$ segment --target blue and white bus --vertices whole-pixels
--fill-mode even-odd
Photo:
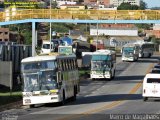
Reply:
[[[91,79],[100,79],[102,78],[107,79],[107,78],[111,79],[115,77],[116,61],[116,55],[115,51],[109,50],[98,50],[95,52],[93,52],[91,60],[91,73],[90,75]]]
[[[122,61],[137,61],[139,57],[138,54],[139,56],[139,49],[140,49],[138,45],[131,43],[127,44],[125,44],[122,48],[121,52],[122,54]]]

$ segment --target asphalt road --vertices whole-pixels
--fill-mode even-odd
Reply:
[[[116,75],[115,79],[111,81],[101,80],[95,80],[93,81],[88,79],[81,81],[81,91],[77,97],[77,101],[73,102],[68,101],[67,105],[61,106],[56,105],[58,104],[49,104],[36,107],[37,108],[14,109],[3,112],[3,117],[9,115],[16,118],[23,120],[80,120],[99,120],[112,119],[116,120],[121,119],[135,119],[140,120],[146,117],[145,114],[160,114],[160,99],[150,99],[146,102],[143,102],[142,95],[142,81],[145,75],[145,74],[149,72],[153,64],[156,63],[157,57],[153,56],[152,58],[146,58],[140,59],[136,62],[121,62],[121,58],[119,56],[117,59]],[[160,116],[151,116],[155,118],[160,119]]]

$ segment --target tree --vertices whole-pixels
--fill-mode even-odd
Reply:
[[[40,5],[39,3],[37,7],[40,8],[47,8],[47,3],[46,3],[42,1],[41,0]]]
[[[24,24],[20,24],[14,25],[4,26],[7,28],[8,27],[10,31],[16,31],[18,34],[17,38],[17,42],[20,43],[24,42],[24,44],[31,45],[32,43],[32,29],[31,31],[32,28],[30,23],[26,23]]]
[[[140,6],[136,5],[131,5],[130,3],[126,3],[124,2],[120,4],[122,5],[118,6],[118,8],[116,9],[121,10],[143,10],[147,8],[147,4],[142,0],[140,2]]]
[[[123,3],[125,2],[121,3],[120,7],[119,5],[117,9],[120,10],[131,10],[131,4],[129,3]]]
[[[136,24],[135,24],[137,28],[138,26],[138,30],[139,29],[151,30],[149,29],[153,26],[150,24]]]
[[[140,1],[140,5],[139,9],[141,10],[145,10],[147,7],[147,3],[146,3],[142,0]]]
[[[160,39],[155,37],[155,35],[151,35],[153,36],[150,36],[150,41],[154,43],[155,45],[156,51],[158,51],[160,43]]]
[[[58,5],[56,1],[53,1],[52,4],[52,8],[57,8],[57,4]]]

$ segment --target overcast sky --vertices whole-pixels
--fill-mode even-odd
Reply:
[[[142,0],[147,3],[148,7],[148,8],[155,7],[160,7],[160,0]]]

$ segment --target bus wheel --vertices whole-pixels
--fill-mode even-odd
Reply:
[[[147,97],[143,97],[143,101],[147,101],[149,99]]]
[[[65,103],[65,91],[63,89],[63,97],[61,103],[61,105],[64,105]]]
[[[90,78],[94,81],[96,79],[94,78]]]
[[[30,107],[28,108],[34,108],[36,106],[33,104],[28,106]]]
[[[115,77],[115,69],[112,77],[113,80]]]
[[[110,73],[110,77],[109,80],[110,82],[113,78],[112,73]]]
[[[152,57],[151,56],[151,53],[149,53],[148,58]]]
[[[74,95],[72,100],[75,101],[76,99],[77,88],[75,86],[74,89]]]

